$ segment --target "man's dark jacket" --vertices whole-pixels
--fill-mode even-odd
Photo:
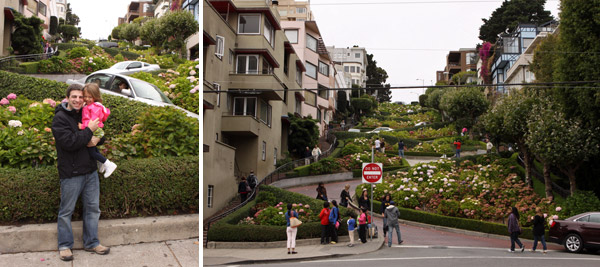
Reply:
[[[87,149],[87,145],[94,133],[87,127],[83,130],[78,130],[78,125],[81,121],[81,110],[77,111],[73,110],[67,110],[67,103],[62,103],[55,108],[55,115],[52,122],[52,132],[56,142],[57,158],[57,162],[60,179],[70,178],[91,173],[97,170],[97,165],[95,161],[89,154]],[[102,140],[98,144],[99,146],[103,140]]]

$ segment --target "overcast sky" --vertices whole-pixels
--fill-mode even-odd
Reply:
[[[81,27],[82,34],[82,38],[93,40],[106,39],[111,33],[113,28],[117,26],[119,17],[125,17],[129,4],[133,1],[129,0],[104,0],[100,1],[78,0],[67,0],[73,11],[80,19],[79,27]]]
[[[326,46],[349,47],[356,45],[366,48],[368,54],[373,54],[378,66],[386,70],[389,77],[387,82],[394,86],[417,86],[435,84],[435,72],[444,68],[448,51],[463,48],[474,48],[479,42],[479,28],[482,24],[482,18],[489,18],[492,12],[501,5],[502,1],[478,0],[469,0],[463,1],[451,0],[311,0],[311,8]],[[421,89],[392,90],[392,101],[418,101],[418,94],[422,93]],[[550,10],[554,17],[558,18],[559,1],[546,0],[546,10]]]

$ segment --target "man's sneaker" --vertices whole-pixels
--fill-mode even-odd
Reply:
[[[72,261],[73,259],[73,253],[72,255],[71,249],[64,249],[66,250],[61,250],[59,251],[60,259],[63,261]]]
[[[85,248],[85,251],[92,252],[93,252],[100,255],[105,255],[109,253],[110,252],[110,248],[100,245],[99,245],[94,248]]]
[[[524,252],[525,249],[524,245],[521,249],[521,252]]]
[[[543,250],[543,254],[546,254],[548,252],[545,250]]]
[[[105,168],[104,177],[107,178],[116,170],[117,166],[117,165],[109,160],[107,160],[104,164]]]
[[[508,252],[513,253],[516,251],[508,249]]]
[[[101,173],[105,172],[105,168],[104,164],[98,161],[97,164],[98,168],[98,172]]]

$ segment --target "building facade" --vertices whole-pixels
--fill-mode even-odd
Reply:
[[[132,1],[127,8],[127,12],[124,17],[118,19],[118,25],[125,23],[130,23],[135,19],[139,17],[154,17],[154,11],[155,7],[152,1]]]
[[[351,85],[345,88],[349,88],[353,85],[357,85],[360,87],[365,88],[367,79],[366,70],[368,62],[366,55],[367,55],[366,48],[356,46],[343,48],[335,48],[335,46],[326,47],[333,60],[336,70],[341,73],[350,84]]]
[[[252,169],[260,180],[274,170],[277,160],[282,158],[287,148],[287,137],[291,127],[288,113],[294,113],[296,104],[302,97],[289,89],[301,89],[304,66],[281,28],[277,10],[270,1],[261,1],[203,0],[203,91],[203,188],[204,196],[203,217],[207,218],[227,205],[232,198],[237,196],[237,185],[241,176],[247,176]]]
[[[436,82],[444,81],[444,82],[448,83],[452,80],[452,76],[460,72],[470,71],[477,72],[477,49],[473,48],[461,48],[457,51],[450,51],[446,57],[446,65],[442,71],[436,71]]]
[[[283,0],[273,1],[274,5],[276,5],[278,10],[281,21],[313,21],[315,20],[310,9],[310,1]]]

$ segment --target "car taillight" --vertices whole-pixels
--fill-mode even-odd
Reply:
[[[550,228],[554,227],[556,223],[555,222],[554,220],[551,220],[549,224],[550,224]]]

